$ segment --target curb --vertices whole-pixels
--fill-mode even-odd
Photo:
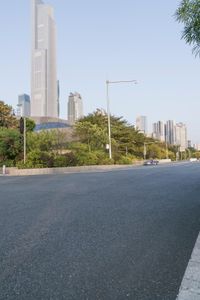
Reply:
[[[179,291],[179,293],[176,300],[199,300],[200,298],[200,234],[199,234],[192,253],[191,258],[186,269],[181,285]]]
[[[101,166],[97,165],[93,166],[86,166],[72,167],[52,168],[28,169],[6,168],[6,176],[22,176],[43,175],[64,174],[75,173],[88,172],[93,171],[97,172],[108,171],[124,169],[138,167],[136,166],[140,166],[144,163],[142,162],[131,165],[107,165]]]

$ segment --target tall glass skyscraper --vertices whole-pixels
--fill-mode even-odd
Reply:
[[[44,4],[42,0],[31,0],[32,10],[32,60],[31,83],[31,116],[36,117],[51,117],[58,118],[58,91],[57,87],[56,64],[56,31],[54,18],[53,13],[53,9],[50,5]]]

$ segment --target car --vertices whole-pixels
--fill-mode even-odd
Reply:
[[[189,161],[191,162],[195,162],[199,160],[196,158],[190,158]]]
[[[152,165],[158,165],[159,161],[157,160],[147,160],[149,161],[145,161],[144,164],[145,166]]]

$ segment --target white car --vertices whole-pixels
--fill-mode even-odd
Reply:
[[[198,161],[197,158],[190,158],[189,162],[190,160],[190,162],[194,162]]]

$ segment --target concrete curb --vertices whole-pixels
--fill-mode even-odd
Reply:
[[[187,267],[180,287],[179,294],[177,297],[177,300],[199,300],[200,298],[200,235],[199,233],[195,246],[193,250],[192,255]]]
[[[134,164],[130,165],[99,165],[85,166],[69,167],[51,168],[47,168],[27,169],[19,169],[15,167],[10,168],[6,168],[6,175],[15,176],[25,176],[40,175],[44,175],[72,173],[88,172],[93,171],[97,172],[110,171],[120,169],[118,170],[123,169],[132,168],[143,165],[144,161],[136,161]],[[159,161],[159,164],[162,165],[173,163],[169,160],[164,159]],[[0,169],[0,176],[1,174],[1,167]]]
[[[144,163],[142,162],[137,162],[136,164],[132,165],[104,165],[98,166],[100,165],[90,166],[68,167],[56,168],[48,168],[28,169],[6,168],[6,175],[13,176],[23,176],[42,175],[60,174],[73,173],[90,172],[92,171],[99,172],[116,170],[131,168],[142,165]]]

